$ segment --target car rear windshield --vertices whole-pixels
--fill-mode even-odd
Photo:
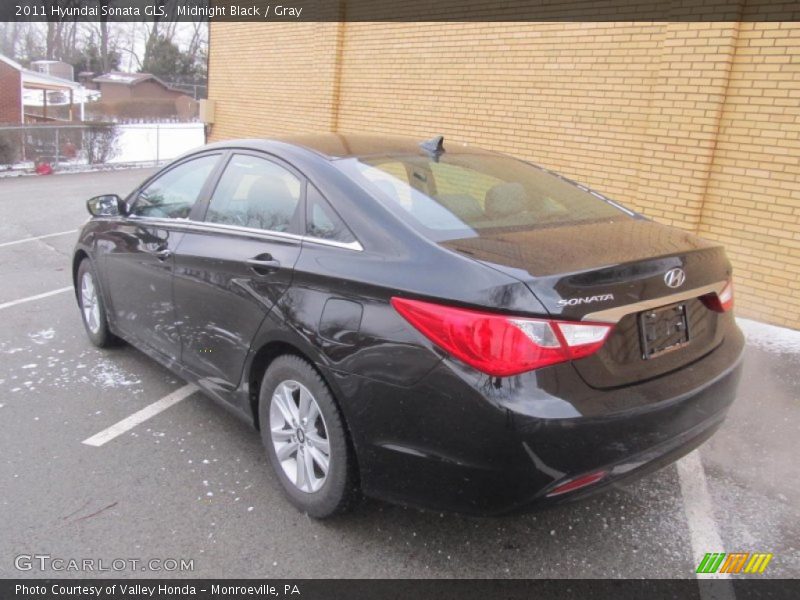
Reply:
[[[432,239],[439,241],[593,221],[630,218],[633,213],[602,197],[537,166],[502,155],[445,152],[438,157],[421,155],[373,156],[337,160],[336,165],[370,192],[396,214]]]

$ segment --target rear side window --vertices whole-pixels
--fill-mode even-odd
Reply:
[[[337,166],[371,192],[391,210],[434,240],[438,241],[491,234],[600,220],[631,218],[632,213],[539,167],[502,155],[445,152],[438,161],[426,155],[361,157],[336,161]]]
[[[131,214],[143,217],[170,218],[187,218],[198,199],[201,191],[208,177],[219,159],[219,155],[208,155],[185,162],[171,169],[151,182],[139,192],[131,210]]]
[[[355,238],[344,222],[316,188],[309,184],[307,188],[307,214],[306,218],[307,228],[306,234],[311,237],[345,243],[356,242]]]
[[[250,155],[236,154],[231,158],[222,175],[212,196],[205,221],[280,232],[293,231],[296,227],[302,189],[302,181],[285,168],[271,161]]]

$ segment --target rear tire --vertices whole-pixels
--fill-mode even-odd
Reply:
[[[87,335],[92,343],[97,347],[104,348],[114,345],[120,340],[111,333],[109,328],[103,299],[98,286],[95,272],[89,258],[84,258],[79,267],[76,282],[77,297],[82,319]]]
[[[347,511],[359,496],[354,455],[349,443],[343,419],[328,387],[316,370],[304,359],[290,354],[275,359],[266,371],[260,388],[259,419],[262,441],[274,471],[289,501],[297,508],[312,517],[322,519]]]

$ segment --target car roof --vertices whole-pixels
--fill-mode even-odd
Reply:
[[[409,137],[366,134],[323,133],[283,136],[274,138],[226,140],[210,145],[205,148],[246,147],[268,151],[287,145],[310,151],[328,160],[356,157],[399,155],[426,155],[426,151],[419,145],[429,140]],[[464,154],[491,154],[491,152],[468,146],[464,144],[444,140],[444,152]]]

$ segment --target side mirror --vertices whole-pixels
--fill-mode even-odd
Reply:
[[[94,217],[110,217],[124,215],[126,212],[126,207],[124,201],[116,194],[95,196],[87,201],[87,208],[89,213]]]

